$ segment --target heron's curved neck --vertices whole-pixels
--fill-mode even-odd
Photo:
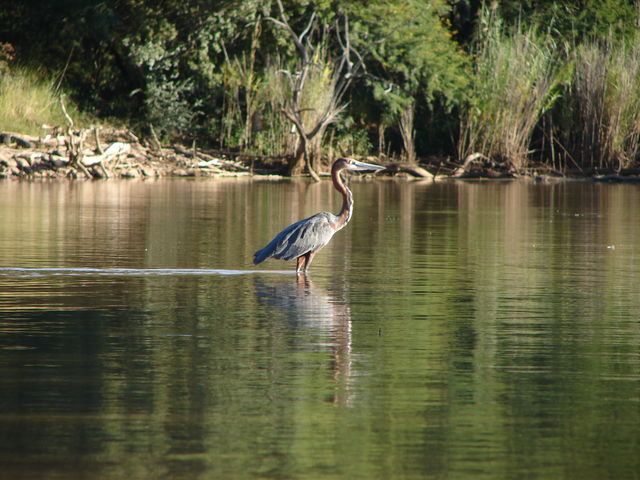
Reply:
[[[336,225],[336,230],[343,228],[348,223],[351,218],[353,207],[353,200],[351,191],[345,186],[340,175],[341,169],[334,168],[332,171],[332,179],[334,187],[343,195],[343,202],[341,210],[338,215],[338,221]]]

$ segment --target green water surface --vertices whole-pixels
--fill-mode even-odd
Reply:
[[[287,224],[321,210],[339,211],[341,202],[328,182],[283,181],[273,182],[232,179],[36,183],[0,182],[0,478],[15,479],[560,479],[640,479],[640,186],[584,183],[532,184],[521,182],[465,183],[421,183],[385,180],[352,182],[356,208],[351,223],[317,256],[308,276],[295,276],[294,264],[271,260],[255,267],[250,255]]]

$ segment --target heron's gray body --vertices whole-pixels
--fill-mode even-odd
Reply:
[[[292,260],[308,253],[318,251],[330,241],[335,232],[345,225],[339,225],[337,216],[329,212],[321,212],[290,225],[281,232],[267,245],[254,254],[254,263],[257,264],[271,257],[284,260]]]

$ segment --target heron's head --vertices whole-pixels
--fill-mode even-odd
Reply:
[[[355,159],[343,157],[336,160],[333,165],[332,169],[339,171],[345,169],[349,171],[368,172],[373,172],[386,169],[385,167],[373,164],[362,162],[356,161]]]

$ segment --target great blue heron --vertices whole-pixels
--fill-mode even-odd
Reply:
[[[345,186],[340,175],[341,170],[354,171],[370,171],[382,170],[386,167],[360,162],[350,158],[340,158],[332,164],[331,176],[334,186],[343,196],[343,202],[341,210],[338,215],[328,212],[321,212],[292,224],[279,233],[269,244],[255,253],[253,263],[258,264],[271,257],[288,261],[297,257],[296,272],[307,271],[316,253],[330,241],[335,232],[343,228],[351,218],[353,207],[353,200],[351,191]]]

